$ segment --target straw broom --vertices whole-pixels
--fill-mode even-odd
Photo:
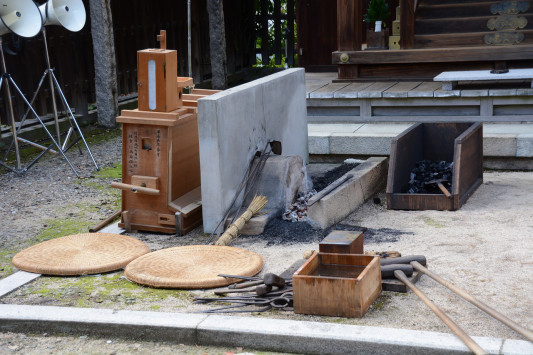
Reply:
[[[255,214],[265,207],[268,202],[266,196],[255,196],[250,205],[247,209],[220,237],[216,242],[215,245],[224,246],[229,245],[232,241],[238,237],[240,231],[244,226],[252,217]]]

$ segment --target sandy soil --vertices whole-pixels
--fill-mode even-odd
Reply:
[[[357,226],[366,228],[365,250],[399,250],[403,255],[422,254],[427,257],[429,268],[526,327],[533,328],[533,262],[531,258],[533,247],[533,175],[529,172],[485,172],[483,184],[459,211],[392,211],[386,209],[384,192],[380,193],[381,205],[370,200],[340,223],[350,227]],[[113,211],[117,196],[100,187],[112,181],[112,177],[100,177],[92,171],[89,163],[73,156],[75,162],[83,165],[87,178],[80,183],[60,160],[54,158],[41,161],[24,176],[17,177],[10,173],[1,176],[3,184],[0,188],[0,245],[2,252],[0,277],[13,272],[7,262],[13,254],[38,241],[63,235],[65,221],[82,220],[70,232],[84,232]],[[192,297],[200,295],[212,295],[211,291],[157,291],[134,285],[125,280],[122,272],[103,275],[66,279],[43,277],[0,300],[4,303],[30,304],[189,312],[201,310],[208,306],[191,305]],[[413,293],[403,294],[384,292],[363,319],[358,319],[297,315],[287,312],[268,312],[251,316],[306,320],[444,332],[451,332]],[[519,335],[486,315],[424,275],[417,284],[429,297],[471,335],[521,339]],[[285,243],[281,237],[274,244],[264,237],[241,237],[233,245],[257,252],[262,256],[265,264],[263,272],[281,273],[308,250],[318,248],[317,242],[325,232],[309,234],[305,227],[303,234]],[[207,237],[200,228],[184,237],[145,233],[131,234],[146,242],[153,250],[187,244],[205,244]],[[93,152],[103,167],[111,167],[120,162],[120,137],[92,145]],[[59,221],[56,233],[43,235],[43,230],[49,230],[51,220]],[[6,337],[19,337],[5,333],[0,335],[0,348],[6,344]],[[77,337],[63,338],[75,341]]]

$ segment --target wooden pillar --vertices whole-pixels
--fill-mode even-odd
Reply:
[[[295,21],[294,4],[294,0],[287,0],[287,28],[288,30],[286,34],[287,38],[287,55],[286,62],[288,66],[294,66],[294,27]]]
[[[91,31],[93,43],[95,78],[95,82],[96,100],[98,112],[98,125],[111,128],[116,126],[116,118],[118,114],[118,91],[116,67],[116,61],[114,41],[112,15],[111,13],[110,0],[90,0],[90,9]]]
[[[280,66],[281,62],[281,48],[282,48],[281,44],[282,40],[281,31],[281,0],[274,0],[274,14],[273,12],[274,18],[274,44],[275,64]]]
[[[414,0],[400,0],[400,8],[401,12],[400,21],[400,49],[412,49],[414,46],[414,29],[415,17]]]
[[[338,51],[360,51],[363,39],[363,12],[362,1],[358,0],[337,0],[337,29]],[[358,78],[358,66],[351,64],[338,65],[338,79]]]
[[[269,64],[269,45],[268,22],[268,0],[261,0],[261,16],[260,20],[261,26],[261,48],[262,64],[266,66]]]

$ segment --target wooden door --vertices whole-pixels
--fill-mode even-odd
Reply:
[[[296,6],[297,16],[297,30],[298,36],[297,40],[298,60],[298,66],[303,67],[308,71],[337,71],[336,65],[332,65],[332,52],[337,50],[337,2],[332,0],[297,0]]]

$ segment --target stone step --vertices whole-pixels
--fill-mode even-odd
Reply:
[[[371,123],[331,124],[320,124],[310,123],[308,127],[308,143],[310,155],[324,155],[389,156],[391,140],[413,124],[411,123]],[[507,124],[495,123],[485,123],[483,127],[483,149],[485,157],[502,158],[533,158],[533,123],[511,123]]]

